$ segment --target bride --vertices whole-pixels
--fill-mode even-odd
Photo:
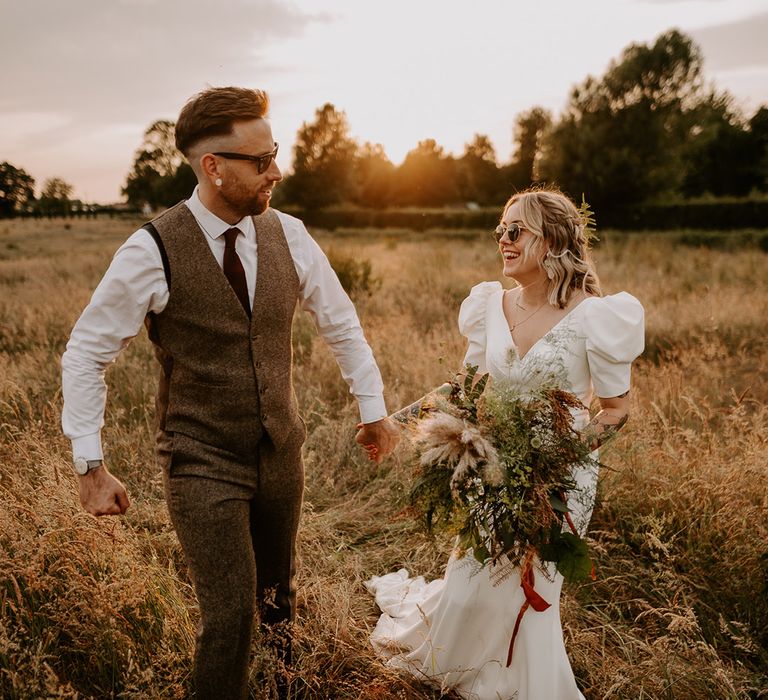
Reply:
[[[495,235],[503,264],[503,275],[513,279],[518,285],[506,291],[499,282],[483,282],[474,287],[460,307],[459,330],[469,341],[465,362],[489,373],[493,382],[531,388],[544,377],[557,377],[560,387],[578,396],[585,408],[573,411],[574,426],[595,449],[626,422],[628,416],[631,362],[643,351],[643,308],[637,300],[625,292],[603,297],[589,254],[587,225],[571,200],[556,190],[532,190],[514,195],[507,203]],[[391,666],[402,669],[442,689],[472,700],[577,700],[581,697],[564,647],[558,602],[563,578],[552,565],[535,560],[535,592],[551,605],[541,612],[527,606],[519,569],[499,581],[490,565],[481,568],[472,554],[452,554],[443,578],[428,583],[421,577],[411,578],[405,569],[366,581],[382,613],[370,640],[379,655]],[[586,532],[594,503],[598,474],[594,465],[574,465],[573,474],[577,487],[568,495],[572,521],[581,536]],[[520,620],[509,665],[506,660],[518,616]],[[590,421],[588,407],[596,395],[600,409]]]

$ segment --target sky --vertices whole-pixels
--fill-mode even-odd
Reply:
[[[490,136],[501,162],[509,162],[513,151],[512,130],[516,115],[539,104],[557,115],[564,107],[571,89],[590,75],[599,77],[630,43],[647,43],[673,27],[691,36],[703,52],[705,78],[720,90],[727,90],[747,117],[768,100],[768,0],[463,0],[66,0],[0,0],[0,158],[33,175],[39,189],[47,178],[59,176],[74,186],[74,197],[91,202],[116,202],[148,125],[158,119],[175,120],[182,105],[192,95],[210,86],[235,85],[265,89],[270,96],[272,130],[281,147],[278,165],[287,171],[296,132],[327,101],[346,112],[353,138],[382,144],[395,164],[422,139],[433,138],[449,152],[459,155],[476,132]]]

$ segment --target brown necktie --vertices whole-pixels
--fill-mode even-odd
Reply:
[[[230,228],[224,233],[225,241],[225,249],[223,261],[223,271],[233,289],[249,317],[251,314],[248,291],[244,269],[241,261],[236,251],[235,244],[236,239],[240,231],[236,228]]]

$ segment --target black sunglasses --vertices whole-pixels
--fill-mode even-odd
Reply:
[[[522,233],[525,229],[517,223],[511,223],[507,228],[503,224],[499,224],[492,233],[497,243],[499,243],[506,233],[508,235],[509,241],[513,243],[517,241]]]
[[[257,170],[259,174],[263,174],[269,167],[272,161],[276,158],[279,147],[279,143],[275,142],[273,151],[259,156],[230,152],[214,152],[213,155],[234,160],[244,160],[256,163]]]

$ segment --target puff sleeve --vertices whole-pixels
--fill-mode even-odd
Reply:
[[[472,288],[468,297],[462,302],[459,313],[458,324],[460,333],[468,339],[469,343],[463,365],[469,364],[478,366],[480,374],[487,372],[486,361],[486,346],[487,342],[486,319],[488,301],[492,294],[502,289],[501,282],[482,282]]]
[[[625,393],[630,387],[630,377],[631,363],[644,349],[644,309],[636,298],[625,292],[617,294],[595,299],[586,310],[584,321],[584,328],[586,336],[586,350],[589,368],[595,393],[598,397],[611,398]]]

